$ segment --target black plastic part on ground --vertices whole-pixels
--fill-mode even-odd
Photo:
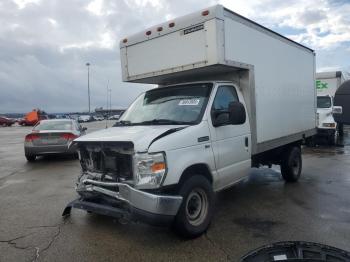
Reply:
[[[336,248],[316,243],[307,242],[299,241],[289,241],[287,242],[279,242],[264,246],[253,251],[242,257],[241,262],[255,262],[290,261],[316,261],[339,262],[350,262],[350,253],[346,251]]]

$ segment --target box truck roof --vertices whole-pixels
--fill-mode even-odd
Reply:
[[[327,79],[341,77],[343,78],[342,72],[340,71],[334,71],[330,72],[317,72],[316,74],[316,78],[319,79]]]
[[[199,28],[192,28],[194,25],[203,23],[204,22],[216,18],[223,20],[226,12],[230,13],[254,25],[275,35],[293,43],[309,50],[313,52],[314,50],[290,39],[245,17],[220,5],[216,5],[204,9],[200,11],[196,12],[170,20],[164,23],[153,26],[133,35],[129,36],[125,38],[120,40],[120,47],[129,46],[140,42],[149,40],[163,35],[190,27],[188,33],[192,32]]]

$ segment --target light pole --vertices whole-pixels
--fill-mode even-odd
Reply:
[[[107,97],[106,112],[106,127],[107,129],[107,125],[109,116],[108,110],[109,100],[109,80],[108,78],[107,87]]]
[[[110,88],[108,89],[109,93],[109,115],[111,115],[111,101],[112,89]]]
[[[89,115],[90,113],[90,94],[89,79],[89,69],[90,63],[86,63],[86,65],[88,69],[88,103]]]

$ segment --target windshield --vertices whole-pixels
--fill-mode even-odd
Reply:
[[[195,124],[201,121],[210,93],[212,87],[212,83],[205,83],[203,84],[191,84],[174,86],[163,88],[158,88],[150,90],[138,97],[125,113],[122,116],[118,124],[138,125],[145,124],[152,125],[167,124],[172,125]]]
[[[36,126],[35,126],[33,130],[38,130],[36,131],[43,130],[72,130],[72,122],[70,121],[42,121]]]
[[[330,108],[331,106],[331,98],[327,96],[320,96],[318,97],[317,98],[317,108]]]

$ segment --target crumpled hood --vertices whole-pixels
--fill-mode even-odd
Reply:
[[[76,142],[105,142],[109,141],[114,142],[131,142],[134,144],[134,148],[136,152],[141,152],[146,151],[153,140],[164,133],[173,130],[181,129],[186,126],[172,125],[159,125],[157,126],[119,126],[101,130],[90,133],[86,135],[80,137],[74,140]]]

